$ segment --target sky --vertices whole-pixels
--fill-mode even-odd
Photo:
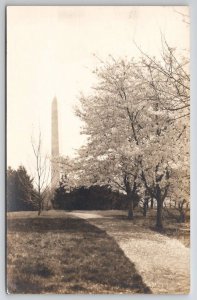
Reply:
[[[85,137],[80,134],[81,121],[74,115],[74,108],[78,101],[81,91],[86,95],[92,92],[91,87],[96,84],[96,78],[92,71],[99,66],[99,59],[108,60],[110,55],[116,58],[125,57],[129,58],[141,56],[136,44],[145,52],[151,55],[159,56],[161,48],[161,32],[171,47],[177,47],[180,51],[189,49],[189,26],[184,22],[181,13],[189,15],[189,7],[135,6],[94,6],[90,7],[84,6],[8,6],[7,11],[7,165],[16,168],[22,164],[30,171],[35,162],[31,142],[31,137],[37,138],[39,130],[42,136],[43,152],[50,156],[51,148],[51,104],[54,97],[58,100],[59,123],[60,153],[63,156],[67,155],[73,157],[77,149],[85,143]]]

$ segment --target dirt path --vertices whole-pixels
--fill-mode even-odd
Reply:
[[[111,236],[113,237],[128,258],[135,264],[136,268],[147,286],[151,289],[154,294],[185,294],[189,293],[189,249],[185,247],[182,243],[175,239],[172,239],[152,231],[133,224],[129,221],[118,218],[118,214],[111,211],[108,213],[100,211],[92,212],[70,212],[69,214],[88,220],[88,222],[107,232]]]

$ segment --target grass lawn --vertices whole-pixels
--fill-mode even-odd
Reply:
[[[52,215],[45,212],[41,217],[37,217],[35,213],[22,213],[8,213],[7,240],[7,285],[9,293],[59,293],[72,294],[83,293],[87,294],[114,293],[151,293],[150,289],[144,284],[141,277],[137,272],[133,263],[126,257],[113,238],[107,235],[106,232],[90,224],[86,221],[78,218]]]
[[[164,209],[163,215],[164,219],[163,220],[163,224],[164,228],[162,232],[159,232],[162,234],[168,236],[168,237],[177,239],[187,247],[190,247],[190,224],[189,217],[187,217],[187,221],[184,223],[180,223],[174,218],[173,218],[167,214],[165,210]],[[134,223],[146,228],[151,228],[149,229],[155,230],[156,214],[156,209],[149,209],[146,217],[143,217],[141,212],[138,210],[135,211],[135,218]],[[176,209],[172,208],[168,209],[172,214],[178,217],[178,214]]]
[[[156,208],[147,210],[147,215],[145,218],[142,214],[142,210],[137,207],[134,211],[134,220],[132,221],[128,220],[127,211],[117,210],[111,210],[83,211],[73,211],[75,212],[79,212],[80,216],[82,214],[89,215],[89,219],[94,218],[100,218],[100,222],[102,225],[102,219],[108,219],[119,220],[119,224],[121,224],[121,230],[123,230],[125,224],[130,223],[139,226],[146,229],[150,229],[155,231],[156,215]],[[183,244],[187,247],[190,247],[190,228],[189,211],[188,214],[187,219],[185,223],[179,223],[176,219],[171,217],[164,211],[163,213],[164,217],[163,221],[164,229],[159,233],[171,238],[179,240]],[[172,208],[168,209],[171,213],[178,217],[177,210]],[[127,225],[126,227],[125,231],[128,231]],[[98,222],[99,224],[99,219]]]

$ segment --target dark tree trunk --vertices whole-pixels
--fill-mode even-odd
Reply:
[[[156,225],[156,229],[159,231],[161,231],[163,228],[162,213],[163,211],[163,201],[165,198],[164,194],[162,197],[161,189],[159,185],[160,184],[156,184],[155,192],[155,196],[157,203],[157,212]]]
[[[149,198],[145,198],[143,206],[143,215],[145,218],[147,213],[148,207]]]
[[[39,204],[38,215],[38,217],[41,213],[41,206]]]
[[[186,221],[186,214],[184,210],[182,212],[181,210],[180,217],[180,223],[185,223]]]
[[[128,203],[128,218],[129,220],[133,220],[134,216],[133,209],[134,211],[134,200],[136,196],[136,192],[137,186],[135,181],[134,180],[133,187],[132,189],[131,186],[131,185],[129,181],[128,180],[127,176],[125,176],[124,179],[124,183],[126,188]]]
[[[157,200],[157,212],[156,227],[158,231],[159,229],[159,231],[163,229],[162,213],[163,211],[163,200],[162,202],[161,198],[155,200]]]
[[[146,202],[146,207],[148,211],[149,208],[149,197]]]
[[[39,199],[38,208],[38,217],[41,213],[42,209],[42,199]]]
[[[186,219],[186,212],[184,208],[184,204],[187,202],[184,200],[179,204],[178,208],[179,206],[180,218],[181,219],[179,219],[181,223],[185,223]]]
[[[133,196],[134,195],[130,194],[128,196],[128,218],[129,220],[133,220],[134,216],[133,211]]]
[[[44,203],[42,198],[41,205],[41,211],[45,210],[44,209]]]
[[[146,205],[144,202],[143,207],[143,216],[146,217],[147,210]]]
[[[153,209],[153,203],[154,205],[153,196],[151,199],[151,209]]]

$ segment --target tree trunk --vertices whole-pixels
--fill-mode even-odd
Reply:
[[[143,206],[143,216],[146,217],[147,210],[146,203],[144,203]]]
[[[133,220],[134,216],[133,212],[134,206],[134,198],[136,194],[135,194],[137,186],[136,187],[136,182],[134,182],[133,187],[132,189],[129,181],[128,181],[126,176],[125,175],[124,181],[126,189],[128,202],[128,218],[129,220]]]
[[[38,208],[38,217],[41,213],[42,209],[42,203],[41,199],[39,199]]]
[[[148,207],[149,199],[147,196],[144,200],[143,207],[143,215],[145,218],[147,213]]]
[[[163,229],[162,213],[163,211],[163,200],[162,202],[161,198],[155,200],[157,200],[157,212],[156,227],[158,231],[159,229],[159,231]]]
[[[129,194],[128,197],[128,218],[129,220],[133,220],[134,216],[133,211],[133,198],[132,194]]]
[[[38,213],[38,217],[41,213],[41,207],[39,205]]]
[[[42,198],[41,205],[41,211],[45,210],[44,209],[44,202]]]
[[[154,205],[153,196],[151,199],[151,209],[153,209],[153,203]]]
[[[149,197],[146,202],[146,208],[148,211],[149,207]]]
[[[180,223],[185,223],[186,221],[186,214],[184,210],[182,210],[180,214]]]

